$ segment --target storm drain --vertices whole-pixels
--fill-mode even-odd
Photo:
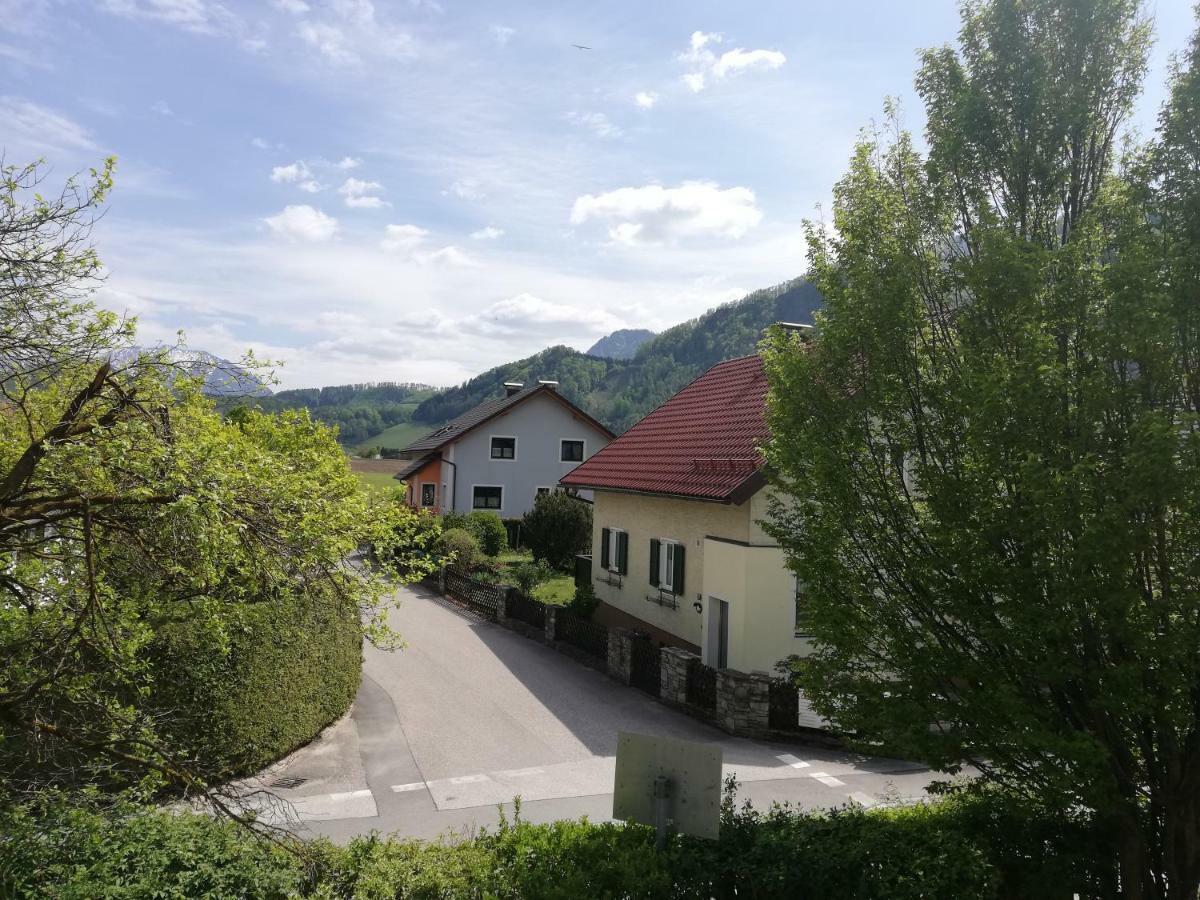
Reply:
[[[269,786],[273,788],[290,789],[298,787],[305,783],[308,779],[301,777],[296,777],[286,777],[275,780]]]

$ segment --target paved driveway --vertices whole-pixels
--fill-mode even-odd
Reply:
[[[617,730],[678,737],[721,745],[726,770],[744,784],[739,795],[762,807],[775,800],[832,808],[854,800],[865,805],[919,797],[932,777],[930,771],[907,762],[731,737],[528,638],[481,619],[422,588],[408,587],[398,590],[399,607],[390,611],[390,622],[407,644],[395,653],[366,648],[363,682],[351,713],[309,745],[259,777],[260,785],[301,783],[271,790],[286,803],[269,810],[266,815],[295,822],[298,828],[340,839],[377,830],[424,838],[496,823],[499,806],[521,796],[523,817],[536,822],[586,815],[596,821],[610,818]]]

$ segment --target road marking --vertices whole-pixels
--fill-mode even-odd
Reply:
[[[501,771],[494,774],[501,777],[522,777],[544,773],[544,769],[539,767],[530,767],[522,769]]]
[[[477,774],[475,775],[460,776],[447,779],[447,783],[455,785],[483,782],[489,780],[488,776],[484,774]]]
[[[369,789],[362,789],[360,790],[345,792],[337,792],[329,794],[329,799],[334,802],[340,802],[353,799],[359,799],[373,796]]]
[[[797,769],[809,767],[810,764],[797,758],[793,755],[789,754],[783,754],[776,756],[779,760],[792,767]]]
[[[829,786],[844,786],[844,782],[824,772],[815,772],[810,773],[810,777],[823,783]]]
[[[850,799],[857,803],[865,808],[869,808],[875,805],[877,801],[872,797],[862,792],[854,792],[849,795]]]
[[[425,782],[416,782],[407,784],[395,785],[391,786],[391,790],[398,793],[421,790],[426,788]]]

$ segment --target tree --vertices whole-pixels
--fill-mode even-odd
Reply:
[[[776,331],[767,350],[772,434],[768,455],[779,493],[771,524],[803,584],[815,651],[795,668],[818,709],[841,726],[952,771],[971,763],[985,778],[1070,809],[1089,808],[1114,842],[1125,897],[1195,897],[1200,883],[1200,484],[1200,323],[1197,227],[1197,48],[1178,72],[1157,140],[1116,169],[1113,150],[1144,72],[1150,30],[1133,0],[995,0],[965,5],[959,47],[926,52],[916,84],[927,111],[927,156],[918,153],[891,109],[886,132],[865,134],[835,195],[833,230],[809,226],[811,276],[827,301],[813,341]]]
[[[162,738],[147,651],[157,629],[179,621],[219,642],[249,606],[286,610],[299,601],[365,616],[368,637],[389,640],[378,604],[388,584],[369,570],[347,564],[357,547],[372,544],[392,551],[414,545],[415,517],[398,504],[371,506],[349,471],[331,429],[298,412],[273,417],[243,409],[224,419],[186,373],[173,369],[166,354],[132,351],[133,325],[92,307],[87,296],[99,271],[87,231],[111,183],[112,161],[83,187],[72,181],[56,200],[40,199],[38,166],[0,169],[0,479],[0,653],[0,791],[19,791],[46,781],[160,785],[212,796],[203,765]],[[418,577],[431,566],[415,547],[407,568]]]
[[[575,555],[586,550],[591,545],[593,516],[591,505],[563,491],[549,491],[537,497],[533,508],[522,517],[522,533],[535,559],[545,561],[558,571],[569,571]]]

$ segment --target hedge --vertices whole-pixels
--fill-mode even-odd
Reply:
[[[354,605],[294,598],[248,606],[239,625],[230,630],[227,648],[182,622],[161,630],[151,652],[155,689],[151,704],[162,715],[166,734],[212,778],[252,773],[303,745],[346,712],[354,700],[361,676],[361,619]]]
[[[458,843],[364,837],[340,848],[322,840],[298,844],[298,852],[288,852],[231,824],[196,815],[122,809],[104,812],[54,807],[0,813],[0,895],[18,897],[207,898],[440,898],[445,897],[546,898],[577,897],[848,898],[852,900],[968,900],[972,898],[1087,898],[1113,895],[1112,853],[1087,822],[1063,820],[992,796],[890,810],[845,809],[822,814],[779,807],[764,813],[725,805],[720,842],[676,837],[662,854],[654,852],[652,831],[644,827],[569,821],[537,826],[517,819]]]

